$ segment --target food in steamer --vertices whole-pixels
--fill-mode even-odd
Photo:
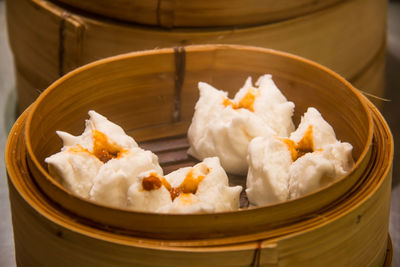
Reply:
[[[265,205],[296,198],[315,191],[322,187],[330,184],[346,174],[354,164],[352,157],[352,147],[349,143],[337,141],[333,128],[324,120],[319,112],[314,108],[308,108],[307,112],[303,116],[297,130],[291,133],[289,138],[285,138],[274,135],[269,135],[262,137],[257,137],[250,142],[248,158],[249,168],[247,177],[246,192],[250,203],[254,205]]]
[[[199,83],[200,97],[196,105],[193,119],[188,131],[189,148],[188,153],[197,158],[201,162],[192,167],[185,167],[164,175],[155,154],[140,148],[133,138],[128,136],[121,127],[109,121],[103,116],[93,111],[89,111],[90,119],[86,121],[86,127],[81,136],[73,136],[65,132],[57,131],[64,145],[61,151],[45,159],[50,174],[68,190],[79,196],[106,205],[138,211],[166,213],[207,213],[238,210],[241,186],[229,186],[228,176],[226,172],[243,175],[247,173],[246,194],[251,206],[262,206],[300,197],[328,185],[346,174],[354,166],[351,144],[337,140],[334,130],[315,108],[310,107],[304,115],[296,131],[292,119],[295,104],[287,100],[274,83],[271,75],[264,75],[259,78],[254,88],[250,77],[233,99],[229,99],[226,92],[220,91],[205,83]]]
[[[352,157],[352,144],[338,141],[333,128],[323,118],[317,109],[310,107],[304,115],[296,131],[292,119],[294,103],[287,100],[272,80],[272,76],[267,74],[260,77],[256,83],[257,87],[253,87],[250,76],[232,100],[227,97],[227,93],[216,89],[206,83],[199,83],[200,98],[196,104],[194,116],[188,132],[190,146],[188,153],[200,160],[205,157],[212,156],[219,156],[222,165],[228,173],[240,174],[247,173],[246,188],[246,195],[251,205],[256,206],[272,204],[300,197],[315,191],[332,183],[347,173],[354,164]]]
[[[57,131],[64,145],[61,151],[45,159],[50,173],[58,181],[67,189],[79,196],[106,205],[140,211],[147,211],[168,213],[198,213],[237,210],[239,206],[239,195],[242,190],[242,186],[229,187],[227,175],[220,165],[218,157],[208,158],[193,167],[182,168],[169,174],[164,177],[156,155],[139,147],[133,138],[128,136],[121,127],[109,121],[103,116],[93,111],[89,111],[90,119],[86,121],[86,127],[81,136],[73,136],[65,132]]]
[[[294,108],[294,104],[288,101],[276,86],[272,80],[271,75],[264,75],[259,78],[256,84],[259,87],[253,87],[251,78],[249,77],[242,88],[240,89],[232,100],[228,98],[227,92],[220,91],[205,83],[199,82],[200,98],[196,104],[192,122],[188,131],[188,137],[190,144],[189,154],[200,160],[207,157],[218,156],[223,167],[227,172],[237,174],[244,175],[247,173],[248,167],[246,160],[249,142],[254,138],[268,134],[275,134],[280,136],[287,137],[294,128],[292,117]]]

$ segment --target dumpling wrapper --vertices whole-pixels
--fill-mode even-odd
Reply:
[[[138,175],[143,172],[148,170],[152,170],[162,175],[162,170],[158,163],[158,159],[156,155],[151,152],[140,149],[134,139],[126,134],[121,127],[109,121],[103,116],[93,111],[89,111],[90,119],[86,121],[86,127],[81,136],[74,136],[66,132],[56,131],[63,142],[63,147],[61,151],[45,159],[49,167],[49,173],[61,183],[65,188],[82,197],[94,200],[100,203],[125,208],[127,204],[127,192],[130,185],[136,181]],[[100,149],[108,150],[108,146],[112,149],[118,149],[118,153],[113,155],[114,151],[106,151],[104,155],[99,156],[96,151]],[[104,159],[104,156],[109,156],[114,155],[112,157]]]
[[[160,185],[151,190],[145,190],[142,181],[152,175],[150,171],[141,175],[141,179],[129,188],[129,208],[135,210],[165,213],[197,213],[216,212],[236,210],[239,208],[239,199],[242,188],[241,186],[229,187],[228,178],[225,172],[221,166],[218,158],[214,157],[204,159],[204,161],[192,167],[185,167],[172,172],[164,177],[158,176],[159,180],[166,179],[168,186]],[[182,188],[182,185],[187,181],[187,177],[192,178],[197,184],[192,188],[196,188],[190,192],[183,192],[173,197],[167,187],[177,188]],[[194,185],[190,182],[189,187]]]
[[[274,134],[287,137],[294,128],[292,119],[294,104],[286,99],[276,86],[272,80],[271,75],[265,75],[260,77],[256,84],[258,88],[253,87],[250,76],[247,80],[244,86],[238,91],[233,100],[229,100],[227,93],[216,89],[205,83],[199,83],[200,97],[195,107],[195,112],[190,126],[188,132],[188,137],[190,145],[188,153],[200,160],[209,157],[217,156],[220,160],[223,167],[227,172],[237,174],[246,175],[248,167],[246,160],[248,145],[251,140],[256,137]]]
[[[253,139],[249,146],[249,154],[248,158],[249,166],[249,170],[247,178],[247,187],[246,192],[249,200],[252,205],[266,205],[284,201],[284,200],[297,198],[315,191],[330,184],[346,174],[354,164],[352,157],[352,146],[348,143],[337,141],[333,128],[326,122],[318,111],[314,108],[309,108],[302,118],[297,130],[290,135],[290,138],[282,138],[274,135],[270,135]],[[293,148],[287,144],[301,144],[302,142],[306,144],[312,144],[312,151],[306,151],[304,155],[297,155],[298,158],[293,159]],[[305,152],[300,150],[301,154]]]
[[[270,136],[268,137],[257,137],[250,142],[248,159],[249,163],[249,169],[246,184],[246,192],[249,202],[254,205],[265,205],[273,203],[286,201],[289,197],[288,180],[289,182],[289,170],[292,163],[290,152],[285,144],[277,138]]]

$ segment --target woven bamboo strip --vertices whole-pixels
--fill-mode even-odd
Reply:
[[[178,0],[151,0],[147,1],[133,0],[116,0],[112,1],[102,0],[88,0],[84,1],[74,0],[58,0],[58,1],[70,6],[99,15],[115,19],[144,24],[155,25],[168,28],[177,27],[208,27],[237,26],[263,24],[275,21],[285,20],[302,15],[311,13],[344,0],[327,0],[323,1],[301,0],[282,0],[278,2],[271,0],[252,0],[248,1],[232,0],[194,0],[190,1]]]

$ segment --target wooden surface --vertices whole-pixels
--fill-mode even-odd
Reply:
[[[74,0],[54,0],[75,8],[98,15],[125,21],[168,28],[177,27],[210,27],[233,26],[255,25],[284,20],[314,12],[345,0],[322,0],[317,1],[309,0],[282,0],[278,1],[270,0],[252,0],[248,1],[234,0],[193,0],[189,1],[181,0],[150,0],[146,1],[134,0],[88,0],[84,1]]]
[[[290,225],[291,232],[273,237],[269,237],[262,232],[253,236],[253,241],[244,242],[241,236],[236,237],[231,244],[212,246],[212,240],[205,240],[193,247],[185,247],[186,243],[144,239],[95,228],[79,221],[76,217],[65,211],[42,194],[30,176],[27,165],[23,131],[27,112],[23,114],[14,126],[9,137],[6,149],[6,162],[8,171],[11,206],[12,209],[17,262],[21,266],[75,266],[79,265],[90,266],[129,266],[133,265],[150,266],[157,266],[189,264],[193,266],[211,265],[216,266],[370,266],[382,266],[390,261],[391,253],[387,253],[387,232],[390,200],[391,164],[393,156],[393,140],[385,122],[377,110],[370,105],[374,120],[374,142],[369,171],[365,172],[356,187],[341,201],[304,221]],[[278,233],[285,229],[269,229]]]
[[[371,63],[384,43],[386,22],[386,0],[347,0],[309,14],[279,22],[249,27],[212,29],[208,28],[167,30],[159,28],[147,27],[92,17],[66,9],[44,0],[9,0],[7,5],[9,33],[18,75],[18,85],[20,94],[20,112],[33,101],[32,96],[37,95],[60,76],[77,67],[101,58],[131,51],[194,44],[222,43],[251,45],[282,50],[303,56],[316,61],[331,68],[350,81]],[[367,85],[365,91],[370,90]],[[358,15],[354,16],[355,11]]]
[[[175,94],[175,57],[173,49],[167,49],[134,53],[107,59],[93,63],[68,74],[53,84],[51,88],[42,94],[33,106],[27,122],[26,135],[30,171],[44,192],[63,207],[80,216],[100,224],[110,226],[142,236],[175,239],[185,239],[228,236],[250,231],[257,232],[266,227],[274,227],[299,220],[326,206],[339,198],[353,186],[367,167],[371,155],[372,121],[363,98],[351,85],[337,75],[321,66],[306,60],[287,54],[265,49],[239,46],[195,46],[186,48],[186,70],[180,96]],[[193,215],[187,216],[189,223],[179,215],[161,215],[127,211],[99,205],[74,196],[62,187],[47,173],[43,159],[61,149],[61,142],[54,132],[61,129],[76,135],[82,132],[88,109],[93,109],[104,115],[121,126],[138,141],[142,141],[184,135],[191,120],[194,106],[198,98],[197,81],[204,81],[233,92],[239,88],[249,74],[255,78],[265,73],[271,73],[278,86],[289,100],[296,103],[295,120],[299,120],[301,114],[310,106],[316,107],[334,128],[339,139],[354,144],[353,156],[357,162],[355,167],[346,178],[338,181],[329,187],[296,200],[239,212],[228,212],[221,215]],[[180,115],[180,121],[174,121],[174,115],[177,111]],[[175,110],[174,102],[180,102],[180,110]]]

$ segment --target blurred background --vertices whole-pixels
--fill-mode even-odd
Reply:
[[[15,61],[11,51],[6,19],[6,4],[4,0],[0,0],[0,152],[0,213],[2,217],[0,221],[0,266],[15,266],[14,249],[10,209],[9,205],[7,183],[3,152],[8,133],[12,126],[19,110],[23,110],[48,84],[59,76],[80,65],[101,57],[124,51],[119,48],[111,48],[102,54],[94,53],[101,50],[101,40],[93,40],[94,50],[83,55],[75,52],[76,44],[81,39],[69,40],[69,31],[76,31],[80,37],[80,27],[68,28],[71,21],[63,22],[71,14],[60,13],[63,23],[62,28],[65,32],[55,29],[53,33],[60,40],[66,44],[52,54],[51,48],[52,42],[56,42],[54,38],[48,38],[52,33],[51,23],[56,20],[50,17],[48,21],[36,21],[50,32],[43,32],[43,40],[27,38],[36,31],[40,31],[36,24],[30,27],[29,22],[38,19],[46,18],[46,14],[37,9],[28,14],[22,29],[15,21],[24,21],[24,12],[33,6],[28,5],[29,0],[15,0],[21,9],[14,9],[12,29],[17,30],[11,34]],[[387,31],[386,40],[382,48],[378,43],[378,50],[359,71],[352,73],[352,69],[340,60],[324,54],[322,50],[308,48],[310,43],[304,42],[295,47],[285,46],[287,51],[294,52],[318,61],[331,67],[357,85],[370,95],[376,95],[380,98],[369,98],[380,108],[392,131],[395,142],[395,155],[393,165],[392,198],[391,205],[390,230],[394,248],[393,266],[400,267],[400,168],[399,163],[400,112],[400,1],[390,1],[384,26]],[[152,26],[143,26],[136,32],[146,37],[145,31],[171,33],[170,28],[174,26],[168,18],[157,18],[167,29],[156,29]],[[235,42],[235,34],[241,30],[209,37],[211,43]],[[39,68],[30,70],[26,62],[34,62],[41,56],[39,51],[34,48],[38,44],[48,52],[47,57],[38,63]],[[145,49],[147,44],[155,49],[157,42],[150,39],[137,42],[131,49]],[[366,25],[365,33],[369,31],[379,33],[378,23],[372,20],[370,25]],[[115,29],[110,29],[117,35],[123,28],[119,22],[125,18],[117,18]],[[264,40],[256,35],[247,43],[257,45],[261,45]],[[282,44],[271,36],[267,41],[273,46]],[[19,49],[26,49],[32,46],[32,53],[18,53]],[[356,48],[362,50],[373,46],[366,40],[365,48],[361,46]],[[62,53],[71,53],[75,53],[73,58],[66,58]],[[169,39],[170,44],[166,41],[161,46],[171,46],[175,44]],[[104,43],[108,42],[107,38],[120,37],[111,35],[102,39]],[[191,43],[190,40],[182,39],[180,45]],[[20,98],[18,103],[17,88],[17,80],[19,85]],[[99,24],[93,23],[92,29],[100,28]],[[30,80],[25,79],[28,73],[34,78]],[[200,43],[207,43],[207,39],[201,41],[197,34]],[[86,12],[76,11],[84,17]],[[132,44],[120,44],[126,48]],[[58,3],[61,9],[65,7],[62,3]],[[333,30],[325,34],[335,34]],[[366,38],[376,38],[365,34]],[[106,23],[111,19],[103,18]],[[308,56],[308,51],[315,52]],[[240,42],[246,44],[246,40],[241,40]],[[177,35],[185,35],[178,31]],[[354,66],[362,63],[354,62]],[[383,66],[384,59],[386,63],[385,68]],[[355,20],[359,19],[355,13]],[[345,24],[341,30],[345,31]],[[247,29],[241,29],[244,33]],[[46,74],[46,68],[50,70]],[[382,77],[378,77],[381,71]],[[263,31],[261,26],[258,30]]]

